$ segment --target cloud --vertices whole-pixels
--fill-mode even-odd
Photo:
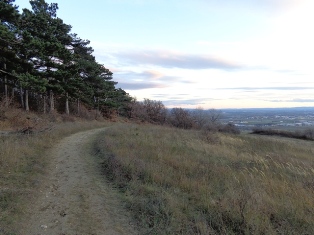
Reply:
[[[148,70],[146,71],[141,72],[127,71],[120,71],[115,74],[114,75],[115,78],[123,80],[132,80],[139,81],[137,80],[154,81],[159,81],[172,82],[177,81],[181,78],[174,76],[167,76],[164,74],[158,71],[152,70]],[[185,82],[189,82],[187,81],[182,81]]]
[[[194,83],[196,82],[192,81],[175,76],[167,76],[164,74],[158,71],[154,70],[149,70],[141,72],[127,71],[123,71],[121,70],[113,75],[114,81],[118,82],[117,87],[127,90],[140,90],[145,89],[162,88],[171,87],[169,86],[176,84],[174,83],[189,84]]]
[[[271,11],[283,11],[297,6],[298,5],[306,3],[309,0],[262,0],[258,1],[246,0],[236,0],[238,1],[230,0],[224,0],[222,4],[220,1],[217,1],[199,0],[205,3],[206,5],[226,8],[226,7],[234,9],[235,8],[243,8],[252,9],[260,11],[266,11],[264,10]]]
[[[140,73],[134,73],[133,71],[133,75],[132,72],[129,72],[129,75],[132,74],[133,76],[140,77],[147,79],[152,79],[154,80],[160,78],[164,76],[165,75],[157,71],[151,70],[147,70],[149,71],[145,71]]]
[[[290,101],[295,102],[306,102],[306,103],[310,102],[314,102],[314,99],[294,99]]]
[[[184,96],[188,96],[192,95],[187,93],[185,94],[176,94],[176,99],[179,99],[183,97],[181,96],[186,97]],[[163,97],[169,97],[169,95],[163,94],[155,94],[151,96],[154,97],[160,97],[158,98]]]
[[[281,100],[271,100],[271,102],[289,102],[304,103],[313,103],[314,101],[314,99],[285,99]]]
[[[168,99],[165,101],[162,102],[167,106],[176,107],[187,106],[204,105],[209,102],[218,99],[204,98],[198,98],[194,99]]]
[[[165,100],[167,101],[163,101],[163,102],[165,106],[178,107],[189,105],[198,105],[205,104],[204,100],[198,100],[200,101],[194,100]]]
[[[191,94],[177,94],[173,95],[169,94],[154,94],[153,96],[152,94],[152,99],[156,99],[157,100],[161,99],[164,105],[168,106],[169,107],[178,107],[194,105],[203,105],[207,103],[216,100],[220,100],[206,97],[194,96],[191,97]]]
[[[285,73],[292,74],[290,73],[294,74],[298,72],[294,70],[284,69],[280,69],[282,70],[273,70],[276,72],[281,73]]]
[[[130,83],[126,82],[121,82],[117,84],[117,87],[127,90],[139,90],[146,89],[161,88],[165,88],[169,86],[163,84],[157,83],[153,83],[135,82]]]
[[[136,72],[130,71],[122,71],[118,72],[115,74],[118,78],[122,78],[130,80],[135,79],[145,79],[154,80],[163,76],[165,76],[164,75],[156,71],[151,70],[151,71]]]
[[[232,88],[217,88],[217,90],[241,90],[248,91],[265,90],[288,90],[286,91],[293,90],[314,90],[314,87],[234,87]]]
[[[145,50],[147,51],[125,52],[117,52],[113,54],[126,65],[138,66],[139,65],[152,65],[169,68],[194,69],[213,69],[232,70],[244,68],[241,65],[207,55],[184,54],[176,52],[167,51]]]

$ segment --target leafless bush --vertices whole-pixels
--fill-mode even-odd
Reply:
[[[232,123],[228,123],[228,124],[221,126],[219,130],[220,132],[234,134],[240,134],[240,130]]]
[[[193,120],[189,112],[188,111],[181,108],[173,108],[170,112],[169,121],[172,126],[185,129],[189,129],[193,127]]]
[[[150,100],[148,99],[144,99],[143,104],[147,114],[150,122],[155,123],[164,124],[166,119],[166,109],[164,105],[161,101]]]
[[[194,124],[195,128],[199,129],[203,128],[206,123],[208,123],[209,118],[208,117],[208,112],[205,111],[202,107],[198,107],[198,108],[192,111],[191,114]]]
[[[304,132],[304,135],[309,139],[314,140],[314,129],[308,128],[310,129],[306,129]]]
[[[211,144],[219,144],[220,142],[220,138],[217,132],[215,131],[208,130],[206,129],[202,129],[201,133],[203,137],[203,139],[207,142]]]
[[[209,116],[208,114],[209,120],[209,122],[213,124],[219,124],[221,120],[222,116],[222,114],[220,110],[212,109],[210,110],[209,111]]]
[[[144,122],[148,122],[156,124],[164,124],[166,120],[167,111],[164,105],[161,101],[158,101],[146,99],[145,98],[143,102],[136,101],[136,99],[135,99],[130,102],[128,109],[128,117],[132,119],[136,119],[140,120]]]
[[[133,119],[138,119],[142,121],[148,121],[148,115],[145,108],[143,103],[139,102],[135,99],[133,99],[128,106],[127,113],[128,114],[128,118]]]
[[[84,105],[80,105],[80,106],[79,110],[76,111],[76,115],[84,119],[89,120],[94,120],[95,118],[95,114],[92,110],[88,110]]]
[[[204,110],[204,109],[200,107],[191,112],[191,117],[192,116],[195,128],[200,129],[205,129],[213,131],[218,131],[221,125],[221,118],[222,116],[221,111],[214,109],[209,110]]]

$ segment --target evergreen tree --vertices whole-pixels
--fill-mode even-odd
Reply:
[[[65,101],[65,112],[69,115],[69,100],[76,100],[78,105],[78,115],[79,111],[80,102],[109,114],[118,109],[123,110],[124,104],[132,100],[124,90],[115,88],[116,83],[112,81],[112,72],[97,62],[94,56],[92,55],[93,51],[89,41],[80,39],[76,34],[71,34],[71,26],[64,23],[63,20],[57,17],[58,5],[55,3],[49,4],[42,0],[30,0],[32,10],[24,9],[20,15],[15,5],[14,7],[14,0],[1,0],[0,5],[0,84],[1,89],[5,94],[6,100],[8,96],[7,88],[9,84],[14,89],[19,90],[22,107],[29,111],[29,93],[33,97],[39,97],[44,98],[44,113],[46,109],[46,96],[49,92],[50,110],[54,111],[54,97],[63,97]]]
[[[33,10],[23,9],[20,27],[23,33],[24,44],[29,46],[25,47],[36,53],[34,55],[30,54],[24,54],[24,58],[33,64],[33,70],[32,74],[36,76],[38,80],[43,80],[47,79],[48,83],[41,82],[40,84],[46,85],[46,89],[49,90],[50,100],[50,111],[54,111],[54,93],[59,94],[65,93],[62,84],[65,80],[68,72],[65,72],[71,60],[71,52],[66,48],[71,42],[71,37],[69,34],[71,26],[64,24],[62,20],[56,17],[56,13],[58,6],[56,3],[48,4],[43,0],[34,0],[30,2]]]
[[[16,23],[19,17],[19,12],[18,14],[17,6],[13,5],[14,0],[0,1],[0,80],[1,90],[4,91],[4,96],[5,106],[8,106],[8,85],[13,86],[15,77],[12,75],[12,71],[15,66],[17,62],[16,53],[16,46],[18,43],[15,37],[16,27]]]

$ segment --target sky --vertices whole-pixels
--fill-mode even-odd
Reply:
[[[59,9],[56,15],[72,26],[72,32],[77,33],[80,38],[90,40],[97,61],[113,72],[113,80],[119,83],[115,86],[121,88],[140,101],[145,98],[162,101],[167,107],[197,108],[201,107],[205,109],[244,108],[309,107],[314,107],[314,32],[313,28],[314,16],[314,0],[95,0],[91,1],[81,0],[46,0],[47,3],[58,3]],[[28,0],[16,0],[15,4],[23,8],[31,9]]]

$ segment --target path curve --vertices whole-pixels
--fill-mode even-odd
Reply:
[[[100,235],[131,234],[137,234],[130,222],[127,212],[123,210],[116,197],[116,192],[106,184],[105,180],[101,177],[97,171],[97,164],[90,151],[90,143],[97,134],[106,129],[102,128],[78,133],[70,136],[64,139],[50,151],[50,155],[52,163],[50,172],[43,180],[38,199],[34,200],[36,202],[29,209],[26,214],[27,218],[21,232],[24,235]]]

